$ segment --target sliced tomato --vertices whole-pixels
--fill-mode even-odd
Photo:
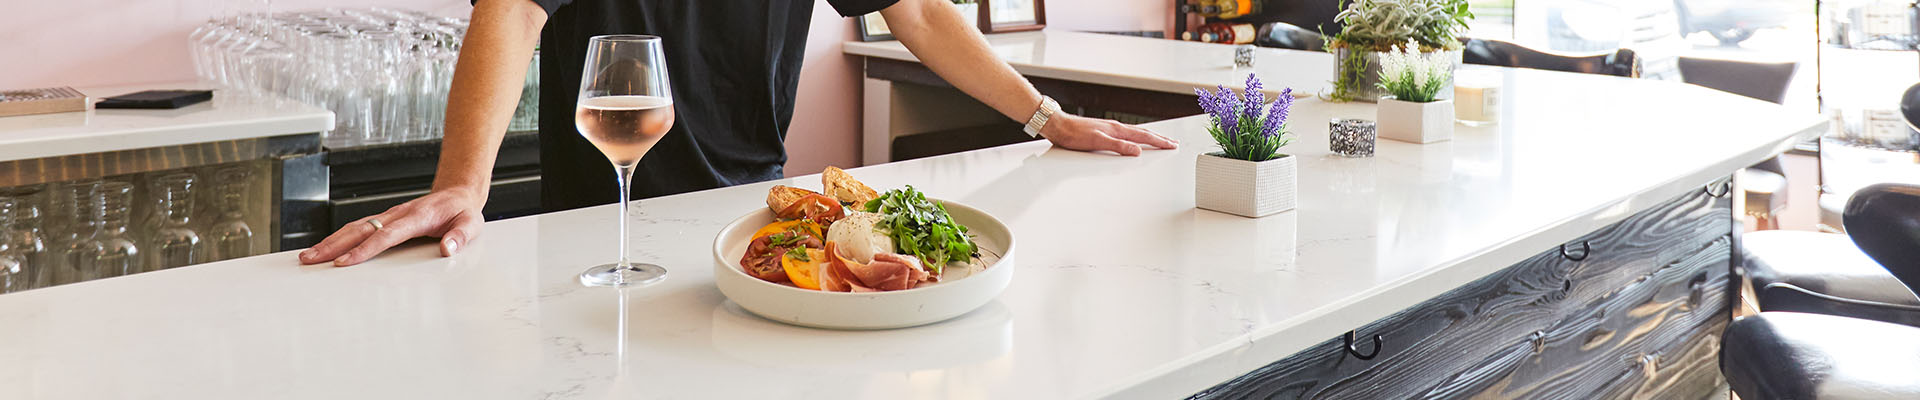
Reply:
[[[804,259],[799,258],[790,253],[782,256],[781,265],[792,283],[798,287],[813,290],[820,290],[819,271],[827,260],[827,256],[825,250],[814,248],[806,248],[804,252]]]
[[[823,226],[827,226],[845,216],[845,211],[843,206],[833,198],[819,194],[809,194],[796,201],[784,209],[776,213],[776,217],[782,219],[802,219],[812,221]]]
[[[802,220],[793,220],[789,221],[777,221],[762,227],[753,234],[749,239],[756,239],[776,233],[786,232],[792,230],[795,226],[809,222]]]

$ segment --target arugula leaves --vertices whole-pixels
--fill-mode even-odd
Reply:
[[[967,228],[956,223],[944,207],[927,199],[925,195],[909,185],[904,189],[890,190],[862,206],[866,211],[884,215],[879,225],[888,229],[898,252],[914,256],[926,263],[933,273],[938,274],[948,262],[965,260],[978,255],[978,248],[967,233]]]

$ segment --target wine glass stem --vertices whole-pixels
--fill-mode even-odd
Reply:
[[[630,207],[630,187],[632,178],[636,165],[615,165],[619,187],[620,215],[618,219],[619,235],[619,257],[618,268],[625,269],[632,269],[628,257],[628,223]]]

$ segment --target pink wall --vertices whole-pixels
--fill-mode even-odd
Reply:
[[[233,5],[245,10],[259,10],[259,2],[226,0],[69,0],[12,2],[0,16],[0,89],[51,86],[95,86],[140,83],[185,81],[195,79],[186,52],[186,36],[196,26]],[[839,17],[824,1],[816,3],[794,118],[788,135],[788,175],[814,174],[828,165],[854,166],[859,152],[861,70],[857,59],[841,54],[840,43],[857,38],[853,20]],[[1050,29],[1102,31],[1163,29],[1166,16],[1164,0],[1049,0]],[[465,16],[471,9],[467,0],[274,0],[274,10],[292,10],[331,7],[360,7],[376,5],[422,10],[449,16]]]
[[[785,171],[788,176],[803,175],[820,172],[826,166],[853,167],[858,165],[861,112],[860,101],[862,74],[857,58],[845,55],[841,52],[841,42],[858,39],[856,25],[852,19],[840,17],[825,1],[817,1],[800,78],[794,115],[786,140],[789,158]]]
[[[259,2],[224,0],[62,0],[58,1],[9,1],[5,12],[0,14],[0,88],[15,88],[49,86],[94,86],[140,83],[187,81],[195,78],[187,55],[186,36],[196,27],[210,18],[224,13],[228,4],[239,5],[244,10],[260,10]],[[469,14],[471,8],[466,0],[276,0],[272,2],[275,11],[337,7],[362,7],[378,5],[427,11],[442,15],[461,16]]]

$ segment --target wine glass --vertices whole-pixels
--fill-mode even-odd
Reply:
[[[629,262],[627,254],[627,225],[631,180],[637,163],[672,127],[675,117],[670,86],[660,38],[646,35],[604,35],[590,38],[576,110],[576,125],[581,134],[613,163],[619,188],[620,210],[619,219],[619,259],[618,263],[595,266],[580,275],[583,285],[621,287],[649,284],[663,279],[667,272],[662,266]]]

